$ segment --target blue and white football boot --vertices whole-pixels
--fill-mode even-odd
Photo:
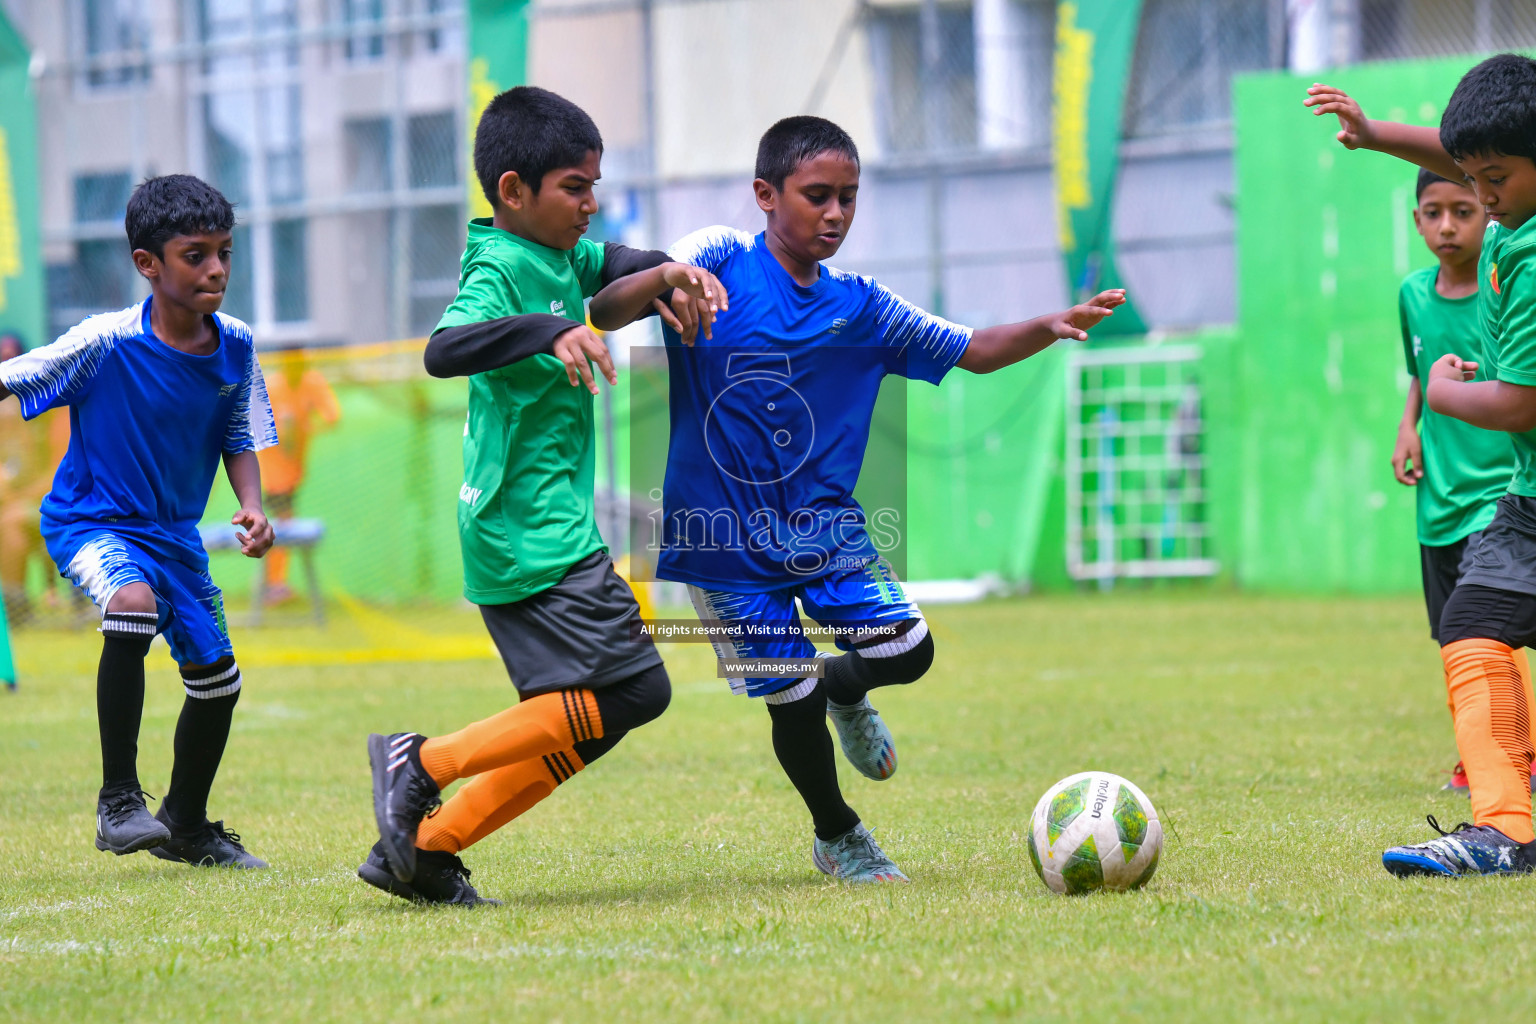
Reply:
[[[1441,837],[1423,843],[1394,847],[1384,852],[1382,859],[1386,871],[1398,876],[1429,875],[1439,876],[1490,875],[1529,873],[1536,867],[1536,843],[1526,844],[1517,843],[1492,826],[1475,826],[1463,822],[1450,831],[1442,830],[1432,814],[1426,819]]]
[[[835,878],[852,883],[881,882],[905,882],[909,880],[876,843],[870,830],[861,823],[829,842],[816,838],[813,843],[813,864],[820,871]]]
[[[897,755],[893,736],[879,714],[871,705],[867,695],[858,704],[842,705],[827,699],[827,712],[837,732],[842,750],[849,763],[865,777],[877,781],[884,781],[894,775],[897,765]]]

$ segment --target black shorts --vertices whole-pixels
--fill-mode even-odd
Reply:
[[[1441,614],[1439,642],[1443,645],[1471,638],[1494,639],[1515,648],[1536,645],[1536,498],[1507,495],[1499,499],[1496,515],[1482,533],[1481,541],[1471,555],[1471,562]]]
[[[1429,620],[1431,637],[1438,642],[1440,621],[1445,605],[1451,594],[1471,565],[1472,557],[1480,543],[1483,533],[1479,531],[1449,545],[1439,546],[1421,545],[1421,569],[1425,602]]]
[[[1484,530],[1482,540],[1474,554],[1470,568],[1464,574],[1462,581],[1501,590],[1536,595],[1536,498],[1507,494],[1499,499],[1495,517]]]
[[[528,598],[508,604],[480,606],[482,616],[520,696],[526,697],[576,686],[598,689],[621,681],[663,663],[651,639],[640,631],[640,612],[630,588],[616,573],[609,555],[600,550],[575,563],[557,584]]]

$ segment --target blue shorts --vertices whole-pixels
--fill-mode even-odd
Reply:
[[[814,644],[804,635],[795,605],[797,598],[805,613],[820,625],[834,630],[838,649],[880,652],[880,638],[896,624],[913,619],[923,622],[922,612],[908,598],[890,566],[883,558],[877,558],[856,569],[840,570],[801,584],[762,593],[736,593],[688,586],[690,597],[700,618],[743,627],[729,640],[711,641],[720,659],[810,659],[818,656]],[[753,697],[777,697],[781,701],[798,699],[814,690],[816,678],[750,677],[728,679],[732,692]],[[897,642],[906,647],[927,635],[925,626],[908,631]]]
[[[89,532],[60,567],[61,573],[95,602],[104,616],[112,596],[125,585],[142,581],[150,587],[156,597],[159,614],[157,632],[163,633],[177,664],[206,666],[232,654],[221,593],[208,574],[176,560],[155,558],[134,542],[107,531]]]

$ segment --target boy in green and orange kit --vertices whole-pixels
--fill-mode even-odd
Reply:
[[[1347,94],[1321,83],[1310,87],[1305,105],[1340,119],[1339,141],[1349,149],[1366,148],[1392,154],[1448,178],[1467,181],[1490,218],[1479,259],[1477,315],[1481,332],[1482,360],[1451,352],[1434,361],[1424,383],[1424,397],[1432,411],[1484,429],[1509,433],[1517,462],[1507,490],[1443,611],[1438,628],[1458,748],[1469,785],[1473,819],[1446,832],[1430,817],[1439,838],[1385,850],[1382,865],[1395,875],[1446,875],[1526,873],[1536,869],[1536,841],[1529,790],[1533,751],[1531,731],[1532,704],[1515,649],[1536,643],[1536,61],[1517,54],[1500,54],[1477,65],[1461,79],[1447,105],[1439,130],[1370,120]]]
[[[415,902],[482,904],[458,853],[525,812],[668,705],[671,687],[659,654],[640,628],[639,609],[627,584],[617,575],[594,520],[594,383],[589,358],[612,384],[615,374],[604,342],[585,325],[583,300],[624,274],[652,269],[687,302],[724,295],[710,273],[666,261],[666,256],[583,239],[596,204],[592,188],[600,174],[601,138],[591,119],[575,104],[542,89],[521,86],[493,98],[477,124],[474,169],[495,215],[470,223],[457,297],[445,313],[426,350],[425,365],[433,375],[470,377],[458,516],[467,598],[477,605],[510,674],[521,703],[452,733],[430,738],[411,732],[369,736],[374,805],[380,839],[357,872],[367,883]],[[428,819],[444,788],[459,779],[471,779]]]
[[[1432,638],[1439,642],[1441,614],[1453,590],[1469,567],[1514,470],[1514,453],[1507,434],[1482,429],[1424,407],[1423,386],[1435,361],[1450,353],[1481,362],[1483,345],[1477,314],[1477,266],[1488,217],[1468,186],[1421,168],[1417,180],[1414,225],[1439,262],[1405,277],[1399,292],[1400,325],[1410,384],[1392,461],[1397,481],[1416,488],[1416,515],[1424,594]],[[1467,792],[1464,767],[1459,761],[1444,789]],[[1530,675],[1525,655],[1515,657],[1530,696]]]

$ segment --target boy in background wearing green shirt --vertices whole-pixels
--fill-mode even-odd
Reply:
[[[1489,217],[1478,266],[1478,319],[1481,330],[1482,361],[1454,352],[1434,361],[1424,382],[1424,397],[1431,410],[1483,429],[1509,432],[1517,464],[1508,488],[1440,617],[1440,636],[1458,748],[1468,781],[1474,822],[1445,831],[1430,817],[1439,839],[1385,850],[1382,864],[1391,874],[1458,876],[1536,871],[1536,843],[1529,787],[1533,750],[1530,722],[1532,707],[1514,650],[1536,643],[1536,61],[1518,54],[1501,54],[1478,64],[1461,79],[1447,105],[1439,129],[1370,120],[1346,93],[1319,83],[1309,88],[1305,105],[1339,118],[1338,140],[1349,149],[1366,148],[1397,156],[1448,178],[1467,180]]]
[[[687,303],[702,300],[707,327],[710,305],[725,298],[711,274],[609,243],[605,246],[582,238],[597,207],[592,188],[600,175],[601,137],[589,116],[571,102],[540,88],[519,87],[494,97],[477,124],[474,168],[495,215],[470,222],[458,293],[428,344],[425,363],[434,376],[469,376],[469,401],[458,512],[467,599],[478,605],[522,702],[457,732],[428,739],[414,731],[368,737],[379,840],[357,872],[366,882],[409,900],[470,905],[485,902],[471,886],[459,852],[532,807],[635,728],[660,715],[670,700],[670,681],[652,641],[640,630],[638,607],[628,586],[616,573],[594,519],[594,361],[611,385],[616,380],[605,344],[585,323],[584,301],[618,276],[656,266]],[[428,820],[422,821],[451,781],[473,778]]]
[[[1432,638],[1439,642],[1440,618],[1447,600],[1467,568],[1514,470],[1514,452],[1506,433],[1484,430],[1424,408],[1422,383],[1434,361],[1451,352],[1481,361],[1481,329],[1476,317],[1477,267],[1487,216],[1469,187],[1420,168],[1416,190],[1415,226],[1439,263],[1407,275],[1399,291],[1399,309],[1404,353],[1411,382],[1392,460],[1397,481],[1416,488],[1416,513],[1423,585]],[[1465,767],[1458,762],[1445,789],[1467,792]],[[1514,658],[1530,695],[1529,663],[1519,654]]]

